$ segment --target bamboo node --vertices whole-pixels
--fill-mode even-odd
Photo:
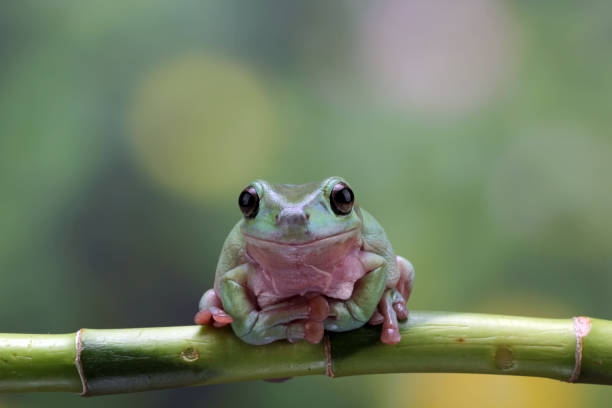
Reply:
[[[326,375],[331,378],[335,378],[335,374],[333,370],[333,362],[331,352],[331,342],[329,336],[330,335],[326,333],[324,337],[324,346],[326,362]]]
[[[88,386],[83,367],[81,356],[83,348],[82,340],[82,336],[84,329],[81,329],[76,332],[75,342],[76,350],[75,364],[82,384],[82,389],[81,396],[87,396],[88,392]]]
[[[591,327],[592,323],[590,318],[583,316],[579,316],[577,317],[573,317],[574,327],[576,338],[575,365],[573,370],[568,381],[573,383],[578,381],[580,375],[582,362],[583,352],[583,338],[589,334]]]

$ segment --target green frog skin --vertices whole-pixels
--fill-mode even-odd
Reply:
[[[325,330],[341,332],[359,328],[365,324],[382,325],[381,342],[394,345],[401,340],[397,321],[408,318],[406,304],[412,289],[414,271],[410,262],[394,253],[383,229],[374,217],[357,205],[348,182],[340,177],[332,177],[320,182],[297,185],[273,184],[260,180],[255,181],[245,188],[239,196],[239,206],[244,216],[233,228],[226,239],[217,265],[214,288],[203,293],[195,319],[196,324],[220,327],[230,324],[235,334],[247,343],[260,345],[283,339],[294,342],[302,339],[312,343],[320,343]]]

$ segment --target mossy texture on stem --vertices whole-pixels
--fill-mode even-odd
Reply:
[[[434,312],[411,312],[409,319],[401,324],[402,341],[396,345],[386,345],[379,342],[380,328],[367,327],[344,333],[330,333],[321,344],[277,342],[264,346],[248,345],[236,337],[230,329],[192,326],[132,329],[83,329],[76,333],[55,335],[0,334],[0,392],[60,391],[81,392],[86,396],[261,379],[314,375],[344,376],[380,373],[432,372],[480,373],[537,376],[567,381],[612,384],[612,321],[582,318],[582,333],[576,319],[547,319],[478,314]]]

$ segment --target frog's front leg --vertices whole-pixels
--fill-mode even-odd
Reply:
[[[259,310],[254,295],[248,287],[248,277],[255,272],[253,266],[249,263],[240,265],[226,273],[221,280],[220,290],[222,303],[226,312],[233,318],[232,327],[235,333],[247,343],[258,345],[265,344],[282,339],[293,341],[304,339],[312,343],[319,343],[323,336],[323,320],[328,316],[329,308],[327,301],[320,295],[309,299],[299,297],[263,308]]]
[[[330,316],[324,323],[326,330],[341,332],[351,330],[363,326],[373,315],[381,298],[386,285],[388,272],[388,266],[386,261],[383,257],[368,251],[360,253],[360,260],[366,272],[365,276],[356,282],[351,298],[345,301],[335,301],[330,304]]]

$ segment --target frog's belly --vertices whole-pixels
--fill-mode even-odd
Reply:
[[[285,250],[280,253],[273,248],[252,247],[247,250],[255,266],[255,273],[249,278],[249,286],[257,298],[258,306],[263,307],[294,296],[302,296],[312,293],[322,294],[328,297],[345,300],[350,298],[356,281],[364,276],[366,272],[360,260],[360,251],[358,239],[352,239],[327,247],[316,248],[316,250],[300,248]]]

